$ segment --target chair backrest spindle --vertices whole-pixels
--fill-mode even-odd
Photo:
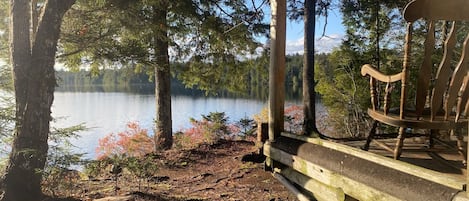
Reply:
[[[435,26],[433,21],[429,21],[428,30],[426,38],[424,44],[424,56],[419,72],[417,83],[416,100],[415,99],[416,109],[416,115],[421,116],[425,107],[431,78],[432,76],[432,66],[433,68],[432,60],[432,56],[434,52],[435,46]]]
[[[453,78],[450,83],[448,92],[448,96],[446,102],[445,111],[446,109],[446,116],[449,116],[449,113],[453,112],[451,109],[457,105],[457,100],[459,95],[461,95],[461,91],[464,84],[463,85],[464,78],[467,74],[469,69],[468,66],[469,58],[469,34],[468,34],[463,44],[462,52],[460,60],[454,70],[452,77]]]
[[[460,117],[464,112],[467,116],[467,112],[469,105],[468,98],[469,100],[469,89],[467,85],[469,84],[469,72],[468,72],[464,79],[463,84],[463,85],[461,88],[461,93],[459,97],[457,108],[456,115],[456,121],[459,120]]]
[[[453,51],[456,44],[456,24],[457,23],[453,22],[450,30],[444,44],[444,50],[442,60],[438,69],[435,80],[435,87],[432,94],[431,105],[432,111],[431,115],[432,121],[436,114],[441,110],[443,102],[443,96],[446,90],[445,85],[449,80],[450,76],[451,70],[450,66],[453,55]]]

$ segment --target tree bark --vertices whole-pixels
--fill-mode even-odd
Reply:
[[[303,77],[303,108],[304,116],[303,133],[306,135],[312,135],[312,133],[317,131],[315,115],[316,112],[315,107],[315,93],[314,86],[315,88],[314,73],[314,53],[315,21],[315,8],[316,0],[305,0],[305,6],[304,23],[305,27],[304,42],[304,54]]]
[[[76,0],[49,0],[45,2],[45,6],[36,30],[31,28],[31,4],[29,0],[11,0],[10,45],[16,101],[16,121],[14,139],[7,169],[2,181],[4,192],[2,201],[19,200],[25,201],[39,200],[42,195],[41,187],[42,171],[45,165],[48,147],[49,123],[51,119],[51,110],[54,88],[56,84],[54,67],[55,57],[62,19],[64,14],[73,4]]]
[[[155,30],[155,45],[154,45],[156,57],[155,76],[155,90],[156,106],[155,133],[154,137],[156,147],[155,150],[160,150],[171,149],[173,141],[172,130],[171,103],[171,85],[170,78],[171,78],[168,49],[167,22],[167,9],[163,8],[155,8],[155,21],[158,26]]]

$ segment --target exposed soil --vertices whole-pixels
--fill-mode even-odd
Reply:
[[[188,150],[170,150],[152,156],[159,169],[149,182],[145,181],[139,182],[124,170],[123,175],[119,177],[116,190],[114,180],[111,175],[91,180],[82,180],[74,188],[80,189],[70,191],[68,195],[76,199],[85,200],[176,200],[184,201],[189,200],[234,200],[265,201],[296,200],[296,198],[267,171],[264,171],[264,163],[247,162],[246,159],[255,161],[261,159],[251,154],[258,151],[253,142],[244,141],[223,141],[214,145],[202,145],[197,148]]]

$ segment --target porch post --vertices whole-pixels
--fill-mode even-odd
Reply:
[[[286,0],[271,0],[271,14],[270,37],[270,56],[269,79],[269,141],[275,141],[276,138],[279,137],[284,128],[284,113],[285,91],[285,56],[286,30]]]

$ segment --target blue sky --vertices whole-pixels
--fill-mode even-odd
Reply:
[[[341,22],[341,15],[339,11],[335,10],[331,10],[329,15],[325,32],[325,37],[321,37],[323,33],[323,29],[325,24],[325,19],[322,17],[316,19],[316,33],[315,52],[329,52],[335,47],[340,46],[341,41],[345,34],[345,30]],[[286,53],[290,54],[298,53],[303,54],[303,47],[304,31],[303,20],[294,22],[288,20],[286,26],[287,30]]]

